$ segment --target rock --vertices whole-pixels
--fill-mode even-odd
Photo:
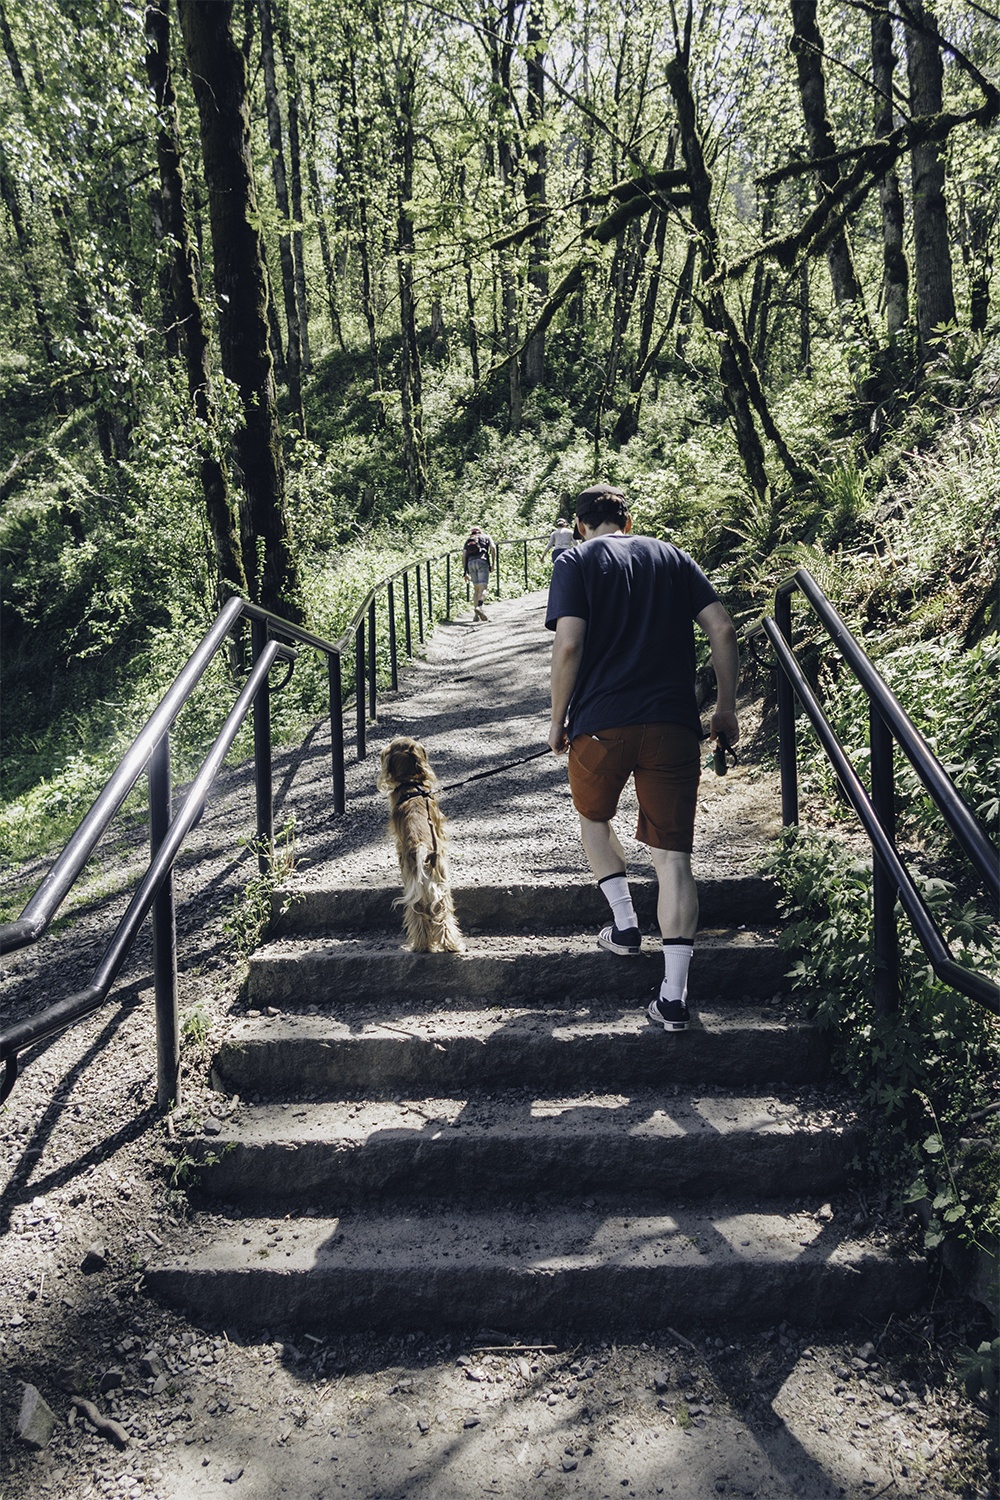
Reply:
[[[227,1472],[223,1477],[223,1482],[229,1484],[235,1484],[242,1476],[244,1472],[243,1466]]]
[[[87,1248],[80,1268],[84,1274],[92,1274],[107,1268],[107,1256],[105,1246],[100,1244],[94,1244]]]
[[[472,1429],[480,1425],[480,1419],[477,1417],[466,1417],[463,1422],[463,1429]]]
[[[17,1437],[27,1446],[37,1451],[46,1448],[51,1438],[56,1418],[36,1387],[26,1383],[23,1387],[22,1400],[17,1425]]]
[[[655,1373],[653,1379],[653,1387],[655,1391],[662,1394],[668,1390],[670,1385],[670,1376],[669,1371],[664,1369]]]
[[[155,1379],[164,1374],[164,1367],[158,1354],[152,1349],[139,1358],[138,1365],[139,1371],[144,1377]]]
[[[124,1371],[112,1368],[104,1372],[99,1381],[98,1388],[102,1395],[119,1388],[124,1384]]]
[[[872,1361],[876,1353],[875,1346],[870,1342],[865,1342],[857,1351],[857,1357],[868,1362]]]
[[[562,1467],[563,1471],[568,1473],[576,1470],[578,1466],[578,1460],[575,1458],[564,1458],[562,1462]]]

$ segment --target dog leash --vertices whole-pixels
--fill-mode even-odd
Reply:
[[[522,757],[474,774],[462,780],[438,786],[439,792],[446,792],[460,788],[479,780],[519,766],[551,753],[549,746],[543,749]],[[726,774],[726,755],[736,764],[738,758],[734,749],[721,734],[717,739],[717,746],[713,758],[715,773],[721,776]]]
[[[516,767],[543,756],[552,754],[550,747],[546,746],[545,748],[520,758],[474,774],[462,780],[439,786],[438,791],[445,792],[460,788],[473,782]]]

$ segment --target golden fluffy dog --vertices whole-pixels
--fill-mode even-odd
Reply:
[[[395,903],[404,907],[404,927],[410,949],[416,952],[462,952],[464,944],[455,917],[449,882],[446,852],[447,834],[445,820],[432,792],[437,782],[422,744],[410,737],[395,737],[382,752],[378,788],[388,794],[390,809],[389,827],[395,840],[403,885],[403,896]]]

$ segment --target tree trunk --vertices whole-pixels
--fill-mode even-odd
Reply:
[[[511,80],[511,72],[518,0],[503,0],[502,25],[490,30],[488,38],[492,88],[490,110],[495,128],[495,165],[503,196],[508,199],[512,196],[516,160],[509,133],[509,121],[515,114]],[[499,276],[502,330],[500,335],[507,357],[510,431],[520,432],[523,408],[520,361],[517,356],[519,337],[518,266],[510,251],[504,250],[500,252]]]
[[[258,572],[256,551],[243,553],[252,596],[263,606],[297,620],[301,619],[298,582],[285,510],[283,457],[267,325],[268,287],[252,168],[249,107],[245,61],[232,33],[233,0],[204,4],[197,0],[180,0],[180,15],[187,59],[198,107],[205,177],[209,193],[215,286],[219,309],[219,334],[224,374],[237,385],[244,418],[233,443],[246,499],[252,540],[263,544],[263,562]]]
[[[534,323],[536,314],[546,303],[549,293],[549,280],[547,264],[548,247],[547,236],[542,226],[546,212],[547,149],[544,137],[532,138],[540,129],[545,113],[545,58],[543,50],[543,10],[538,0],[532,0],[527,21],[526,81],[527,85],[526,117],[529,133],[525,195],[529,221],[539,225],[530,242],[527,278],[529,293],[527,317],[529,327]],[[545,333],[540,331],[528,340],[524,353],[524,381],[529,388],[542,384],[545,374]]]
[[[311,212],[316,222],[325,280],[328,312],[333,340],[343,350],[345,346],[339,310],[337,278],[330,243],[316,160],[313,121],[315,114],[315,86],[310,78],[310,110],[304,121],[305,126],[307,174]]]
[[[200,300],[198,263],[186,215],[184,182],[179,143],[179,125],[170,58],[169,0],[147,0],[145,16],[147,44],[146,67],[157,108],[159,125],[156,142],[163,226],[175,247],[171,267],[171,299],[184,352],[189,394],[201,437],[199,444],[200,474],[210,534],[213,540],[216,566],[216,595],[220,605],[230,593],[245,594],[247,587],[237,526],[226,471],[217,453],[217,419],[210,371],[209,342]]]
[[[809,262],[804,260],[799,271],[799,291],[798,302],[799,324],[799,370],[807,379],[812,377],[811,339],[811,311],[809,269]]]
[[[300,434],[305,431],[301,386],[302,349],[291,238],[290,211],[280,107],[278,95],[273,40],[273,20],[270,0],[258,0],[260,27],[260,40],[269,141],[275,196],[282,227],[279,233],[279,255],[287,336],[286,347],[286,375],[292,419]]]
[[[691,192],[691,216],[699,237],[703,282],[711,282],[719,265],[718,236],[711,213],[711,182],[698,129],[688,66],[690,39],[689,33],[668,64],[667,80],[677,108],[681,147],[687,169]],[[721,290],[712,288],[702,306],[702,315],[709,331],[716,335],[720,353],[720,367],[724,396],[733,421],[738,450],[751,486],[757,495],[763,496],[769,488],[765,457],[738,360],[733,349]]]
[[[905,332],[909,315],[908,297],[909,271],[904,249],[904,210],[898,175],[893,169],[882,176],[878,184],[882,226],[883,254],[882,299],[885,311],[887,332],[890,342],[897,340]],[[874,111],[874,134],[877,140],[887,137],[893,129],[893,78],[895,63],[892,26],[887,3],[881,3],[871,16],[871,42],[874,85],[876,89]]]
[[[349,69],[352,131],[354,152],[350,169],[350,179],[358,215],[359,253],[362,282],[362,297],[363,311],[368,332],[375,400],[374,405],[376,427],[380,429],[385,426],[386,416],[381,398],[383,389],[371,275],[367,195],[362,124],[358,104],[356,72],[358,68],[353,46],[349,52]]]
[[[817,0],[790,0],[793,28],[792,49],[795,55],[801,103],[811,155],[822,164],[816,168],[817,187],[821,196],[835,188],[839,179],[839,170],[835,164],[821,160],[836,154],[836,146],[827,110],[825,81],[822,64],[823,43],[816,19]],[[862,290],[845,230],[841,228],[832,237],[827,249],[827,258],[837,308],[845,309],[867,341],[871,338]]]
[[[413,196],[415,139],[414,116],[416,73],[414,60],[409,56],[397,62],[396,77],[397,228],[397,269],[400,305],[401,349],[401,388],[404,454],[411,495],[416,499],[422,498],[426,489],[426,471],[422,416],[422,374],[417,334],[413,273],[414,230],[408,207]]]
[[[304,255],[302,165],[302,121],[304,113],[296,53],[291,38],[288,14],[288,0],[278,0],[278,35],[285,69],[288,104],[288,124],[292,229],[292,248],[297,316],[300,338],[302,372],[307,375],[311,369],[308,300]]]
[[[922,359],[932,354],[940,340],[942,327],[956,323],[956,313],[948,235],[944,158],[937,142],[929,141],[913,148],[911,158],[914,262],[918,333]],[[912,117],[927,117],[939,114],[942,108],[943,68],[939,44],[920,24],[905,27],[910,106]],[[937,28],[930,8],[919,0],[910,0],[908,10],[916,22]]]

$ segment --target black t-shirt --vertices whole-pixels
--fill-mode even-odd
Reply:
[[[559,554],[554,561],[545,626],[552,630],[563,615],[587,620],[583,654],[569,709],[569,737],[637,723],[678,722],[700,732],[695,690],[694,618],[718,597],[710,582],[689,555],[672,545],[648,537],[611,534],[591,539]]]

